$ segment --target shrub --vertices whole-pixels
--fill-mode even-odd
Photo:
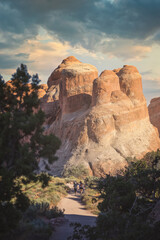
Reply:
[[[30,239],[31,240],[48,240],[52,233],[52,229],[51,225],[46,222],[42,219],[37,218],[39,219],[35,219],[29,222],[24,224],[21,223],[21,232],[19,232],[20,238],[21,239],[26,240]]]
[[[45,212],[45,216],[49,219],[59,217],[63,217],[64,215],[64,208],[63,210],[59,209],[56,205],[55,207],[53,207]]]
[[[99,198],[99,194],[97,190],[88,188],[84,190],[86,191],[82,194],[81,199],[83,204],[85,204],[85,207],[90,210],[93,212],[91,213],[98,214],[99,212],[98,208]]]
[[[64,210],[59,209],[57,206],[50,208],[48,203],[44,203],[44,202],[42,203],[34,203],[31,205],[30,206],[26,211],[23,217],[23,221],[29,222],[30,221],[34,221],[32,220],[36,219],[41,216],[45,217],[49,219],[59,217],[64,215]]]
[[[99,181],[98,188],[102,202],[99,205],[100,213],[97,220],[97,224],[95,228],[90,227],[89,229],[83,227],[75,226],[74,232],[81,240],[84,235],[91,240],[95,239],[108,240],[129,240],[127,239],[136,240],[159,240],[160,230],[160,220],[153,214],[153,210],[156,205],[156,203],[160,201],[160,170],[159,166],[160,160],[160,152],[158,149],[157,152],[152,152],[145,155],[143,159],[135,161],[130,161],[129,166],[124,170],[120,172],[116,176],[106,175],[106,178]]]
[[[72,177],[79,178],[83,178],[89,175],[88,170],[84,165],[80,164],[80,165],[68,167],[65,168],[62,174],[63,177],[67,178]]]
[[[69,189],[65,184],[65,180],[60,178],[54,177],[49,177],[51,178],[48,185],[45,189],[42,189],[40,183],[36,183],[36,185],[34,182],[30,183],[26,186],[23,187],[23,191],[26,193],[29,198],[31,202],[42,203],[44,202],[47,203],[52,207],[56,206],[60,199],[66,195],[69,190]]]

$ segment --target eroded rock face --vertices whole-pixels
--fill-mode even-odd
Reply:
[[[92,97],[92,90],[93,80],[98,77],[98,73],[97,68],[89,64],[82,63],[78,60],[75,57],[71,56],[62,61],[62,63],[54,71],[51,75],[48,80],[48,84],[49,88],[53,87],[53,86],[57,88],[57,84],[59,87],[59,103],[61,107],[62,114],[64,114],[74,112],[82,108],[87,108],[90,106]]]
[[[59,86],[52,85],[49,89],[47,89],[46,93],[43,97],[42,99],[41,97],[41,107],[44,112],[45,112],[46,118],[46,122],[53,122],[53,121],[56,117],[58,112],[60,111],[59,100]]]
[[[57,99],[49,98],[52,105],[52,113],[48,115],[53,115],[46,127],[46,133],[52,133],[58,136],[62,142],[61,148],[57,152],[59,160],[50,166],[52,174],[61,174],[64,168],[74,165],[84,164],[90,171],[93,175],[102,176],[109,172],[115,174],[120,169],[127,165],[126,157],[135,157],[139,158],[149,151],[155,150],[160,146],[160,142],[157,131],[149,121],[148,111],[145,99],[143,95],[141,77],[137,69],[132,66],[124,66],[123,68],[111,71],[106,70],[98,77],[96,68],[88,64],[84,64],[73,57],[69,57],[63,61],[61,65],[52,73],[48,81],[49,86],[50,96],[52,95],[52,88],[59,88]],[[44,98],[48,96],[47,93]]]
[[[119,79],[116,74],[112,71],[108,70],[106,70],[102,72],[99,78],[95,79],[93,83],[92,103],[93,106],[98,104],[102,104],[107,103],[110,101],[112,91],[120,90]]]
[[[44,97],[44,96],[46,93],[48,88],[47,84],[41,84],[38,90],[38,97],[39,99]]]
[[[152,99],[148,107],[150,120],[153,125],[157,128],[159,132],[159,137],[160,135],[160,97]]]
[[[136,67],[128,65],[124,65],[124,67],[119,70],[119,72],[117,68],[117,74],[119,78],[120,82],[120,87],[121,91],[125,93],[130,99],[134,104],[137,104],[140,100],[140,102],[144,102],[145,100],[143,93],[142,84],[142,80],[141,76],[138,71]],[[116,73],[116,70],[115,71]]]
[[[53,71],[48,79],[48,82],[47,83],[49,88],[53,85],[58,85],[61,79],[62,74],[61,74],[63,70],[64,69],[69,65],[73,63],[74,64],[82,63],[73,56],[71,56],[63,60],[61,64]]]

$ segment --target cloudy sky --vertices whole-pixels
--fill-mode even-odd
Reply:
[[[135,65],[142,75],[144,93],[147,99],[148,103],[151,98],[160,96],[160,14],[160,0],[0,0],[0,74],[8,81],[21,62],[27,64],[30,74],[38,73],[43,83],[46,83],[49,75],[60,63],[67,56],[73,55],[81,61],[95,65],[100,72],[105,69],[112,69],[124,66],[124,64]]]

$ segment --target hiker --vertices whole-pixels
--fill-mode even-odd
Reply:
[[[84,191],[84,185],[81,180],[79,185],[80,193],[81,195]]]
[[[76,180],[73,185],[75,194],[76,196],[77,190],[78,182],[77,184]]]

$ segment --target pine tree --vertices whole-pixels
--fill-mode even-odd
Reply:
[[[0,74],[0,154],[0,227],[0,231],[4,232],[15,227],[20,218],[20,211],[24,211],[29,205],[29,200],[22,191],[19,179],[25,183],[32,181],[42,181],[44,187],[47,183],[48,177],[44,174],[37,176],[34,171],[38,168],[38,161],[41,157],[48,158],[50,163],[56,159],[54,155],[60,144],[60,140],[53,135],[45,136],[43,125],[45,119],[45,115],[39,107],[39,101],[37,93],[39,88],[38,84],[40,82],[37,74],[32,77],[28,73],[26,65],[21,64],[21,65],[13,75],[11,81],[5,83],[2,76]]]

